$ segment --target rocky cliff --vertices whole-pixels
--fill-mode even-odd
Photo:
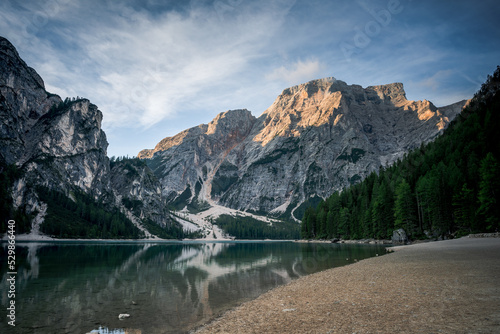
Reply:
[[[436,137],[462,109],[466,100],[438,109],[429,101],[408,101],[402,83],[366,87],[348,84],[333,78],[324,78],[286,89],[259,118],[254,118],[248,110],[234,110],[219,114],[211,123],[186,130],[175,136],[163,139],[154,149],[141,151],[138,157],[146,160],[161,182],[163,195],[171,202],[183,206],[202,202],[212,205],[220,205],[243,211],[263,213],[290,218],[300,219],[301,205],[315,196],[324,197],[362,179],[372,172],[393,162],[410,150]]]
[[[26,204],[28,213],[42,210],[36,195],[35,186],[42,185],[68,193],[72,187],[76,187],[96,198],[105,196],[109,189],[109,162],[106,155],[107,143],[106,136],[101,129],[102,113],[86,99],[69,99],[62,101],[59,96],[48,93],[45,89],[43,81],[35,71],[26,65],[10,42],[0,37],[0,119],[1,123],[0,134],[0,157],[2,165],[14,164],[23,172],[21,177],[15,181],[12,194],[15,208]]]
[[[105,134],[101,128],[103,116],[98,107],[83,98],[68,98],[63,101],[60,97],[46,91],[42,78],[22,60],[13,45],[7,40],[0,36],[0,171],[4,172],[14,164],[19,172],[13,177],[5,178],[12,184],[2,185],[2,193],[7,189],[11,192],[6,200],[11,200],[14,210],[22,207],[25,214],[36,216],[32,224],[37,225],[43,222],[47,207],[37,192],[37,186],[42,186],[71,196],[71,191],[80,191],[88,195],[97,202],[106,204],[110,210],[117,207],[128,214],[132,213],[123,205],[122,198],[141,203],[142,210],[137,212],[137,222],[146,218],[164,226],[171,222],[165,207],[165,203],[158,191],[159,183],[147,166],[138,167],[135,173],[126,174],[122,167],[126,162],[119,163],[112,171],[106,150],[108,145]],[[12,219],[12,217],[2,217],[2,219]]]
[[[135,216],[141,219],[149,219],[159,225],[164,226],[170,223],[170,216],[165,202],[162,198],[160,184],[157,178],[146,164],[140,160],[136,159],[124,159],[117,161],[112,161],[111,166],[111,185],[117,197],[117,203],[122,204],[128,209],[132,211]]]

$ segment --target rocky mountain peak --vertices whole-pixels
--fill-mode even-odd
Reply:
[[[6,39],[0,36],[0,58],[2,58],[0,72],[0,85],[4,85],[11,88],[15,87],[32,88],[40,88],[45,90],[44,82],[41,77],[37,74],[35,70],[28,66],[20,57],[15,47]]]
[[[236,110],[230,110],[218,114],[210,123],[197,126],[183,131],[172,137],[167,137],[163,139],[156,145],[154,149],[145,149],[139,152],[137,156],[140,159],[151,159],[158,152],[166,151],[171,148],[176,147],[185,143],[199,140],[216,142],[220,149],[232,145],[246,137],[251,130],[257,119],[246,109],[238,109]]]
[[[235,131],[241,134],[245,133],[245,135],[249,131],[256,119],[247,109],[238,109],[236,110],[231,110],[218,114],[208,125],[206,133],[208,135],[217,134],[221,134],[227,132],[233,132]]]
[[[4,38],[0,37],[0,173],[15,171],[2,186],[2,200],[7,202],[8,209],[14,217],[31,220],[30,215],[36,217],[30,222],[36,235],[47,214],[55,217],[50,224],[65,224],[72,209],[60,211],[54,203],[50,204],[49,192],[54,191],[61,196],[66,195],[76,202],[75,198],[83,193],[87,195],[85,201],[96,201],[110,211],[120,211],[125,214],[141,229],[140,220],[152,222],[164,227],[171,223],[165,203],[160,193],[158,181],[147,166],[138,160],[114,162],[115,167],[112,172],[106,152],[108,144],[105,133],[102,129],[103,113],[86,98],[67,98],[63,101],[59,96],[47,92],[40,76],[22,60],[14,46]],[[75,213],[75,217],[91,222],[90,214],[85,218]]]
[[[438,109],[429,101],[408,101],[402,83],[394,83],[363,88],[359,85],[349,85],[331,77],[312,81],[285,89],[257,120],[246,110],[229,111],[218,115],[209,124],[187,130],[173,137],[162,140],[155,150],[150,150],[140,155],[151,158],[148,162],[162,184],[162,194],[180,208],[201,201],[245,211],[273,213],[297,219],[301,218],[301,206],[313,196],[324,197],[362,179],[380,167],[392,163],[411,149],[432,139],[441,132],[460,111],[466,101]]]
[[[32,129],[41,117],[45,115],[55,105],[62,102],[59,96],[46,92],[43,81],[40,76],[21,59],[16,49],[9,41],[4,38],[0,37],[0,141],[0,156],[5,163],[10,164],[20,161],[21,157],[25,156],[25,150],[26,136]]]
[[[312,80],[306,83],[301,84],[284,89],[280,96],[294,95],[300,91],[303,95],[312,95],[320,90],[324,91],[328,90],[335,82],[337,85],[346,84],[342,81],[337,80],[333,77],[327,77],[320,79]]]
[[[366,87],[366,91],[372,91],[376,92],[378,96],[381,100],[392,102],[395,106],[399,106],[407,102],[406,95],[404,88],[402,83],[394,83],[390,84],[373,86]]]

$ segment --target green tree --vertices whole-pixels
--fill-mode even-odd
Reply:
[[[418,219],[416,209],[416,205],[415,200],[410,186],[404,178],[403,180],[396,188],[395,192],[394,215],[395,220],[394,225],[395,228],[403,228],[410,237],[415,234],[418,223]]]
[[[305,212],[301,228],[301,234],[302,238],[306,239],[315,238],[316,234],[315,235],[316,225],[316,213],[314,208],[310,207],[308,207]]]
[[[460,191],[453,196],[453,203],[455,224],[457,228],[465,233],[470,233],[478,231],[478,228],[476,224],[476,217],[475,213],[476,209],[475,196],[474,191],[467,186],[467,183],[464,183]]]
[[[379,184],[375,183],[374,186],[372,202],[371,207],[372,217],[373,233],[374,237],[380,239],[387,238],[389,233],[392,233],[391,229],[392,229],[394,225],[393,202],[392,194],[385,179],[381,179]]]
[[[349,208],[346,207],[342,207],[340,211],[340,216],[338,230],[338,234],[344,238],[345,239],[349,238],[350,233],[349,229],[350,221],[350,213]]]
[[[493,231],[499,228],[500,211],[499,207],[500,183],[500,167],[498,162],[491,152],[486,155],[486,157],[481,161],[480,174],[480,179],[478,199],[480,206],[478,211],[479,215],[483,218],[486,224],[486,229],[489,231]]]

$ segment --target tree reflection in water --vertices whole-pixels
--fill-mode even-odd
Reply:
[[[306,244],[287,242],[173,243],[81,243],[18,243],[16,249],[18,272],[16,287],[16,329],[18,333],[50,333],[54,332],[89,333],[149,333],[184,332],[244,301],[254,298],[272,288],[308,274],[383,253],[383,248],[374,246],[318,244]],[[1,291],[6,291],[6,266],[2,266]],[[131,314],[129,318],[120,321],[117,316],[123,313]],[[7,296],[2,294],[2,307],[6,307],[8,302]],[[6,244],[2,244],[0,252],[6,252]],[[2,321],[0,332],[7,332]]]

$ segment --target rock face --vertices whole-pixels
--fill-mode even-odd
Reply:
[[[289,218],[302,219],[293,215],[303,202],[314,196],[327,197],[334,191],[339,190],[366,177],[370,173],[393,162],[410,150],[436,137],[461,110],[466,100],[438,109],[429,101],[408,101],[401,83],[363,88],[357,85],[349,85],[333,78],[324,78],[286,89],[259,118],[254,118],[248,110],[234,110],[219,114],[211,123],[186,130],[173,137],[164,138],[154,149],[141,151],[138,156],[146,161],[161,182],[163,195],[170,201],[188,203],[195,201],[221,205],[244,211],[271,213]]]
[[[104,133],[101,129],[102,113],[86,99],[78,99],[62,101],[58,96],[48,93],[45,89],[43,81],[35,71],[26,65],[10,42],[0,37],[0,120],[1,124],[0,135],[0,157],[2,165],[16,164],[23,172],[23,176],[15,182],[13,192],[14,206],[28,204],[28,213],[39,208],[34,190],[35,185],[44,185],[67,193],[72,187],[76,187],[96,198],[107,196],[109,191],[109,161],[106,154],[108,144]]]
[[[41,116],[45,115],[52,106],[63,101],[59,97],[47,93],[44,87],[44,83],[40,76],[21,59],[16,50],[8,40],[0,37],[0,117],[1,121],[0,134],[0,150],[1,158],[8,164],[14,163],[26,157],[25,147],[27,135]]]
[[[171,223],[170,215],[166,207],[166,203],[162,197],[160,185],[159,181],[147,165],[143,162],[137,159],[128,159],[111,163],[111,185],[117,198],[117,204],[122,204],[128,209],[132,211],[134,215],[141,219],[149,219],[155,223],[164,226]]]
[[[15,208],[24,207],[27,213],[38,213],[35,222],[42,223],[47,206],[39,200],[36,189],[39,184],[69,195],[72,190],[78,189],[111,207],[116,206],[123,208],[122,199],[126,198],[129,202],[140,203],[141,208],[136,213],[140,219],[148,218],[159,224],[165,225],[170,221],[165,203],[159,191],[159,183],[149,168],[142,163],[136,165],[122,161],[111,170],[106,150],[108,145],[105,134],[101,128],[103,116],[100,110],[88,100],[83,98],[61,100],[59,96],[47,92],[40,76],[21,59],[13,45],[7,40],[0,36],[0,170],[14,163],[21,172],[20,177],[14,181],[11,194]],[[133,166],[128,173],[129,165]]]

